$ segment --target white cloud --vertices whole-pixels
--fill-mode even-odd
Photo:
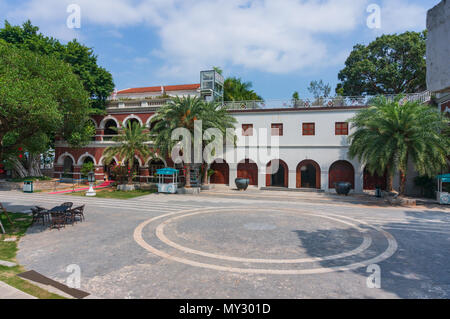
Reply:
[[[423,31],[426,27],[426,15],[428,8],[425,6],[411,3],[405,0],[384,0],[381,10],[381,30],[385,33],[391,33],[409,31]]]
[[[160,72],[171,77],[190,78],[203,68],[218,65],[225,67],[240,67],[275,73],[286,73],[303,70],[311,67],[324,66],[343,63],[346,51],[337,49],[326,42],[325,37],[339,38],[340,34],[354,31],[365,24],[366,10],[369,0],[160,0],[94,0],[29,0],[7,15],[19,19],[30,18],[45,31],[49,30],[54,35],[65,39],[75,33],[65,27],[67,5],[74,2],[80,5],[82,12],[82,24],[94,24],[112,28],[111,32],[117,32],[123,27],[140,25],[158,33],[162,45],[151,52],[165,61]],[[417,22],[425,19],[423,9],[417,5],[409,5],[404,0],[386,1],[382,7],[382,30],[399,30],[417,26]]]

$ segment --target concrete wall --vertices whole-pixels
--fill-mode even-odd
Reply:
[[[428,90],[435,92],[450,92],[450,0],[444,0],[428,11],[427,18],[427,27],[428,31],[427,44],[427,84]]]

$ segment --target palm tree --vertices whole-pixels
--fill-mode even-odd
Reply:
[[[422,175],[432,176],[442,170],[446,165],[447,157],[450,153],[450,141],[448,137],[449,129],[449,120],[436,109],[416,102],[401,103],[402,95],[390,101],[383,96],[373,99],[373,106],[360,111],[356,116],[349,120],[356,131],[349,136],[350,146],[348,155],[352,158],[358,157],[359,161],[365,163],[369,173],[382,175],[387,172],[387,190],[392,192],[393,178],[396,171],[400,176],[400,196],[405,193],[408,166],[410,159],[416,170]]]
[[[194,124],[196,120],[202,120],[202,134],[209,128],[216,128],[220,130],[225,137],[226,128],[233,128],[236,121],[226,110],[221,104],[213,102],[207,103],[197,97],[175,97],[157,111],[157,113],[151,120],[154,125],[151,133],[154,137],[153,141],[155,147],[161,155],[165,157],[171,154],[173,148],[180,143],[176,140],[172,140],[172,131],[178,128],[185,128],[190,131],[192,143],[194,140]],[[193,158],[191,158],[191,163],[185,163],[186,167],[186,187],[190,187],[190,169]],[[203,141],[202,148],[205,146],[205,141]],[[193,157],[194,152],[190,152]]]
[[[108,164],[112,162],[114,156],[118,156],[121,160],[124,163],[128,162],[128,168],[130,172],[133,172],[134,160],[135,156],[139,156],[146,158],[150,156],[152,152],[146,143],[150,140],[148,133],[146,133],[144,128],[138,123],[131,123],[129,120],[127,127],[118,135],[114,136],[113,141],[117,143],[117,145],[107,147],[104,152],[105,162]],[[132,173],[128,173],[128,183],[131,184],[133,178]]]
[[[263,100],[260,96],[252,90],[252,82],[244,82],[239,78],[234,77],[230,77],[225,80],[224,87],[224,101],[234,101],[257,100]]]

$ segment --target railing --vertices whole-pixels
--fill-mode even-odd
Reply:
[[[242,110],[265,109],[272,109],[295,108],[301,109],[308,108],[326,107],[330,108],[337,107],[366,106],[370,105],[370,104],[376,96],[337,96],[333,97],[323,97],[315,99],[302,99],[278,100],[274,99],[262,101],[258,100],[252,101],[241,101],[225,102],[224,105],[229,110]],[[426,91],[421,93],[407,94],[402,101],[418,101],[422,103],[430,101],[432,92]],[[389,100],[394,99],[398,95],[384,95]]]
[[[162,106],[166,104],[170,99],[168,98],[139,98],[133,99],[129,98],[131,99],[109,99],[107,108],[149,108],[147,107],[153,108],[157,108]]]

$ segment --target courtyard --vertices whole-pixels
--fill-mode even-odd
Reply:
[[[448,248],[450,244],[450,210],[442,206],[432,205],[409,208],[382,205],[353,196],[349,197],[266,191],[237,192],[216,190],[203,192],[199,195],[172,195],[153,194],[126,200],[12,192],[0,192],[0,201],[12,212],[24,211],[35,205],[50,207],[70,200],[76,205],[86,204],[86,221],[60,230],[49,230],[38,225],[29,228],[27,234],[20,240],[17,262],[28,270],[33,270],[64,284],[69,274],[65,269],[70,265],[79,265],[81,272],[81,289],[98,298],[358,298],[450,298],[450,277]],[[380,288],[369,288],[368,279],[376,265],[380,271]]]

